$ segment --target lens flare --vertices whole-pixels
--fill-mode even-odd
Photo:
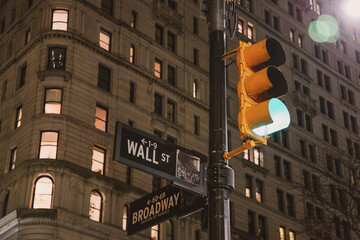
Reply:
[[[323,15],[319,16],[318,20],[311,22],[308,29],[309,36],[316,42],[335,42],[338,40],[339,36],[339,31],[338,24],[335,18],[329,15]]]

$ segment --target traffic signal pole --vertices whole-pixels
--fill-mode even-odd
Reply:
[[[226,95],[226,82],[225,61],[220,60],[221,56],[225,53],[226,38],[225,27],[225,0],[209,0],[209,7],[210,33],[210,61],[209,65],[210,69],[210,90],[209,129],[209,156],[208,179],[208,200],[209,240],[231,240],[230,215],[230,204],[229,197],[234,188],[234,171],[228,166],[228,162],[224,160],[223,155],[227,150],[227,128]]]

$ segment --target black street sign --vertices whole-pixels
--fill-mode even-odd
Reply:
[[[133,202],[130,203],[127,221],[127,234],[131,235],[144,230],[149,227],[156,225],[166,220],[175,216],[180,217],[188,215],[204,208],[206,204],[206,198],[202,196],[185,191],[178,187],[171,186],[167,186]]]
[[[186,149],[169,142],[168,142],[149,134],[121,123],[117,121],[114,152],[114,160],[124,164],[161,177],[172,181],[177,185],[192,191],[205,195],[207,194],[206,186],[205,171],[206,157],[198,152]]]

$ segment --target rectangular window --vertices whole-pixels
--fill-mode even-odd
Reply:
[[[328,75],[324,75],[325,90],[331,93],[332,92],[331,81],[330,77]]]
[[[266,218],[263,216],[259,215],[258,218],[258,230],[260,239],[264,240],[267,239],[266,222]]]
[[[288,12],[290,16],[294,16],[293,8],[293,4],[289,1],[288,2]]]
[[[14,129],[15,129],[21,126],[22,122],[22,106],[19,106],[16,110],[15,122]]]
[[[351,75],[350,66],[346,65],[344,67],[345,72],[345,76],[346,78],[351,80]]]
[[[293,216],[294,218],[295,214],[294,203],[294,199],[293,195],[287,194],[286,193],[287,207],[287,211],[288,215]]]
[[[252,2],[251,1],[253,0],[245,0],[245,9],[250,12],[252,11]]]
[[[296,69],[300,68],[299,67],[299,62],[298,64],[299,59],[297,55],[295,54],[293,54],[292,57],[293,63],[293,67]]]
[[[282,212],[284,212],[285,208],[284,210],[284,192],[282,190],[278,189],[277,190],[277,198],[278,210]]]
[[[317,78],[317,82],[318,86],[323,87],[323,85],[322,72],[320,70],[316,70]]]
[[[328,52],[324,50],[322,50],[323,63],[324,62],[326,64],[328,64]]]
[[[326,125],[322,124],[323,138],[326,142],[329,142],[329,136],[328,127]]]
[[[328,117],[332,119],[335,119],[334,111],[334,107],[333,103],[329,102],[328,100],[327,102],[327,109]]]
[[[47,114],[59,114],[61,113],[62,101],[62,90],[60,89],[46,89],[45,92],[44,109],[44,113]]]
[[[303,127],[303,112],[301,110],[297,109],[296,111],[297,115],[297,122],[298,126]]]
[[[323,97],[319,96],[320,111],[321,113],[326,114],[325,99]]]
[[[199,26],[199,22],[197,17],[193,17],[193,33],[197,35],[199,34],[199,28],[198,30]]]
[[[291,182],[292,180],[291,167],[291,163],[289,162],[284,160],[283,162],[284,170],[284,176],[285,180]]]
[[[252,177],[248,175],[245,176],[246,180],[246,185],[245,192],[245,196],[249,198],[252,198]]]
[[[17,89],[22,88],[20,87],[24,86],[26,77],[26,73],[27,65],[26,62],[20,69],[19,76],[17,84]]]
[[[251,235],[255,236],[255,213],[250,211],[248,211],[248,233]]]
[[[281,130],[282,144],[283,147],[288,148],[289,148],[289,140],[288,131],[286,130]]]
[[[25,33],[25,45],[30,42],[31,37],[31,33],[29,28]]]
[[[198,66],[199,64],[199,50],[195,48],[193,50],[193,63]]]
[[[107,132],[108,114],[108,109],[102,106],[97,104],[96,106],[95,119],[95,127],[100,130],[106,132]]]
[[[134,103],[135,103],[135,83],[131,82],[130,82],[129,97],[129,102]]]
[[[154,113],[156,113],[162,116],[162,110],[163,112],[162,108],[163,100],[162,96],[161,96],[157,94],[155,94],[154,107]]]
[[[259,202],[263,202],[263,182],[257,179],[256,180],[256,187],[255,191],[256,189],[255,194],[256,200]]]
[[[259,148],[255,147],[253,148],[254,158],[254,164],[258,165],[262,167],[264,167],[263,158],[262,159],[262,154]]]
[[[238,32],[242,34],[244,33],[244,21],[242,19],[238,18]]]
[[[154,73],[155,77],[162,79],[162,61],[158,60],[160,59],[155,59],[154,66]]]
[[[137,27],[137,13],[133,11],[132,12],[131,18],[131,22],[130,24],[131,28],[132,28],[136,29]]]
[[[340,85],[340,91],[341,99],[347,101],[347,99],[346,88],[342,85]]]
[[[55,9],[57,10],[53,10],[52,15],[52,30],[60,30],[67,31],[68,27],[68,10],[63,10]]]
[[[295,34],[293,29],[290,29],[289,34],[290,40],[293,42],[295,42]]]
[[[303,170],[303,176],[304,188],[310,190],[310,173],[308,172],[309,171]]]
[[[326,154],[326,161],[327,169],[329,172],[333,172],[334,170],[333,164],[333,160],[331,156],[332,155]]]
[[[168,66],[168,80],[169,84],[173,85],[174,87],[176,83],[176,75],[175,68],[169,65]]]
[[[106,154],[106,150],[97,146],[94,146],[93,149],[92,161],[92,165],[91,170],[94,172],[99,173],[103,175],[104,173],[104,166]]]
[[[48,51],[48,58],[47,69],[56,69],[65,70],[66,58],[66,48],[60,47],[50,47]]]
[[[9,172],[14,169],[15,169],[16,158],[17,154],[17,149],[16,147],[10,150],[10,157],[9,168]]]
[[[308,148],[309,156],[310,161],[315,162],[316,162],[316,153],[314,145],[310,144],[308,144]]]
[[[314,45],[314,53],[316,58],[320,59],[320,49],[319,45]]]
[[[307,131],[312,132],[312,117],[310,115],[306,114],[305,115],[305,126]]]
[[[354,92],[350,90],[348,90],[348,102],[353,105],[355,105],[355,101]]]
[[[249,39],[254,40],[254,26],[250,23],[248,23],[247,28],[247,36]]]
[[[43,131],[45,132],[41,132],[40,145],[39,155],[39,159],[56,159],[57,152],[58,138],[58,132],[50,131]]]
[[[273,17],[273,26],[275,30],[279,31],[280,29],[280,22],[278,17],[274,16]]]
[[[302,22],[302,12],[300,8],[296,7],[296,20],[299,20],[297,21]]]
[[[5,101],[6,97],[7,87],[7,80],[4,80],[2,87],[1,100],[1,102]]]
[[[307,74],[308,69],[307,68],[307,62],[303,59],[301,59],[300,62],[300,68],[302,69],[300,69],[303,74]]]
[[[335,167],[335,171],[336,175],[341,176],[342,176],[342,171],[341,162],[337,159],[335,159],[334,162]]]
[[[342,233],[341,235],[340,223],[340,219],[338,217],[334,216],[334,220],[333,220],[335,227],[335,233],[337,238],[341,238]]]
[[[343,111],[343,115],[344,127],[348,129],[350,129],[349,116],[349,114],[347,112]]]
[[[275,175],[279,177],[282,177],[281,160],[282,159],[278,156],[274,155],[275,167]]]
[[[338,72],[341,74],[343,74],[343,65],[341,61],[337,60],[337,64]]]
[[[4,33],[5,29],[5,19],[2,19],[0,23],[0,34]]]
[[[298,46],[301,48],[303,48],[303,36],[299,34],[298,37]]]
[[[98,82],[97,87],[98,87],[102,89],[109,92],[110,90],[111,72],[111,70],[104,66],[99,64],[98,77]]]
[[[314,205],[308,202],[306,204],[306,215],[308,219],[310,219],[314,217]]]
[[[356,62],[360,64],[360,52],[356,50],[355,51]]]
[[[108,32],[103,29],[100,29],[99,42],[100,47],[106,50],[106,51],[110,51],[111,47],[110,49],[111,43],[111,33]]]
[[[351,129],[354,133],[358,133],[358,129],[357,120],[354,116],[350,116]]]
[[[134,45],[131,45],[130,47],[129,62],[133,64],[135,64],[135,49]]]
[[[320,193],[320,178],[318,176],[314,175],[312,175],[312,188],[313,186],[312,191],[315,193],[313,194],[319,195]]]
[[[177,9],[177,5],[176,1],[172,0],[168,0],[168,7],[173,10],[176,11]]]
[[[264,10],[264,13],[265,23],[270,25],[270,12],[266,10]]]
[[[113,13],[113,0],[101,0],[101,10],[105,13],[109,15],[112,15]]]
[[[195,115],[194,116],[194,134],[198,136],[200,135],[200,117]]]
[[[279,229],[279,236],[280,240],[286,240],[286,235],[285,228],[280,226]]]
[[[330,132],[331,144],[336,147],[338,146],[337,133],[336,131],[330,128]]]
[[[175,103],[173,101],[169,100],[167,102],[167,119],[172,122],[175,122],[176,118],[175,113]]]
[[[307,154],[306,149],[305,141],[304,141],[300,139],[299,141],[300,145],[300,153],[303,158],[307,158]]]
[[[176,35],[169,31],[167,33],[167,47],[170,51],[175,52],[176,52]]]
[[[159,25],[156,24],[155,27],[155,42],[156,42],[161,45],[163,45],[163,28]]]

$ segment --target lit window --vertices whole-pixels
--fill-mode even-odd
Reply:
[[[135,49],[133,45],[131,45],[130,48],[130,58],[129,59],[130,63],[134,64],[135,62]]]
[[[38,208],[45,209],[49,209],[52,207],[53,189],[53,181],[50,177],[44,176],[42,176],[37,179],[35,183],[34,191],[32,208],[35,209],[40,209]]]
[[[39,159],[56,159],[57,150],[58,138],[58,132],[46,131],[48,132],[43,132],[41,133],[40,148],[39,155]]]
[[[166,226],[166,240],[173,240],[174,238],[174,229],[173,222],[170,220],[168,220],[165,222]]]
[[[244,158],[245,160],[249,160],[249,150],[245,150],[244,153]]]
[[[22,106],[19,106],[16,110],[15,126],[15,129],[21,126],[22,122]]]
[[[48,59],[48,63],[47,68],[50,69],[56,69],[65,70],[66,56],[66,48],[60,47],[52,47],[54,48],[49,48]]]
[[[111,74],[111,70],[104,66],[99,64],[98,78],[98,82],[97,86],[102,89],[106,91],[110,91],[110,86]]]
[[[193,98],[198,98],[198,84],[197,80],[194,80],[193,83],[193,87],[192,85],[193,92],[192,90],[193,94]]]
[[[247,30],[247,36],[248,38],[253,40],[254,38],[253,39],[254,35],[253,37],[254,33],[253,35],[254,31],[253,33],[254,29],[254,26],[250,23],[248,23]]]
[[[157,59],[155,59],[154,68],[154,73],[155,77],[156,77],[161,79],[162,77],[162,61],[161,61]]]
[[[289,233],[289,240],[294,240],[296,239],[295,235],[296,236],[295,234],[296,233],[290,230]]]
[[[92,165],[92,168],[91,168],[93,172],[98,172],[96,173],[104,174],[104,170],[105,154],[105,149],[100,148],[95,146],[96,147],[93,147]]]
[[[290,40],[293,42],[295,42],[294,31],[293,29],[290,29],[289,36],[290,36]]]
[[[159,225],[154,225],[156,226],[151,227],[151,239],[154,240],[158,240],[160,239],[159,236],[160,235],[159,232],[160,234],[159,229]]]
[[[245,196],[249,198],[252,198],[252,177],[248,175],[246,175],[246,185],[245,192]]]
[[[168,99],[167,106],[167,119],[172,122],[175,122],[175,103],[169,100]]]
[[[11,148],[10,155],[9,170],[9,172],[14,169],[15,169],[15,165],[17,153],[17,149],[16,147],[12,149]]]
[[[123,211],[122,226],[122,230],[126,231],[127,225],[127,213],[128,209],[127,206],[124,206]]]
[[[100,130],[106,132],[107,130],[107,126],[108,110],[106,108],[99,105],[96,106],[95,121],[95,127]]]
[[[238,21],[238,32],[242,34],[243,34],[244,30],[243,27],[244,29],[244,21],[243,20],[239,18]]]
[[[285,228],[283,227],[279,227],[279,232],[280,240],[286,240],[285,235]]]
[[[44,113],[49,114],[59,114],[61,113],[62,99],[62,90],[60,89],[46,89],[45,96]]]
[[[94,221],[101,222],[102,208],[103,202],[102,197],[100,193],[96,191],[92,191],[90,197],[89,217],[89,218]]]
[[[68,25],[68,11],[66,10],[53,10],[52,21],[52,30],[60,30],[67,31]]]
[[[263,182],[259,180],[256,180],[256,190],[255,195],[257,196],[255,196],[257,201],[259,202],[263,202]]]
[[[110,51],[111,37],[111,33],[108,32],[103,29],[100,29],[99,43],[100,47],[108,51]]]
[[[29,43],[31,38],[31,36],[30,29],[28,29],[25,33],[25,44]]]
[[[133,11],[132,10],[131,21],[130,26],[135,29],[137,26],[137,14]]]
[[[298,46],[302,48],[303,46],[303,39],[302,35],[298,35]]]

